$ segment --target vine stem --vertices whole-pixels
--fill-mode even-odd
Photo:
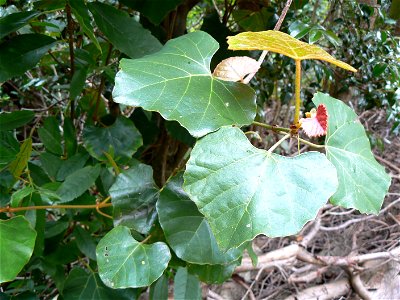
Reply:
[[[291,130],[288,128],[280,127],[267,124],[261,122],[253,121],[252,124],[258,126],[265,128],[269,130],[285,132],[285,133],[289,133]]]
[[[325,145],[321,145],[310,142],[301,138],[297,137],[298,140],[304,144],[308,145],[315,148],[325,148]]]
[[[14,212],[32,210],[54,209],[96,209],[98,212],[100,208],[108,207],[112,206],[112,203],[106,203],[108,202],[110,197],[107,197],[103,202],[95,203],[97,204],[85,205],[52,205],[38,206],[16,207],[6,207],[0,208],[0,213],[7,212],[9,213]],[[111,216],[106,215],[109,217]],[[105,213],[100,213],[103,214]]]
[[[67,2],[65,8],[66,13],[67,17],[67,23],[68,41],[69,45],[70,63],[70,79],[72,80],[73,76],[75,72],[75,68],[74,43],[74,26],[71,12],[71,8],[68,1]],[[70,116],[72,120],[74,120],[75,112],[75,99],[70,98]]]
[[[282,142],[290,137],[290,134],[287,134],[284,136],[276,143],[268,150],[268,153],[271,154]]]
[[[301,101],[300,97],[301,85],[301,60],[297,59],[295,60],[296,64],[296,71],[295,90],[295,110],[294,123],[295,125],[299,123],[300,109]]]

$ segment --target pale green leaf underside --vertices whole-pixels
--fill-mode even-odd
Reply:
[[[158,242],[150,245],[138,243],[131,235],[129,228],[122,226],[117,226],[109,232],[101,239],[96,249],[96,253],[100,277],[106,285],[113,288],[142,287],[151,285],[155,281],[162,275],[168,264],[171,256],[168,246],[162,242]]]
[[[157,209],[160,223],[168,243],[174,251],[178,257],[188,262],[196,264],[223,264],[231,262],[238,259],[241,255],[242,251],[238,249],[232,249],[224,254],[218,247],[215,238],[207,221],[203,215],[199,212],[197,207],[182,188],[183,181],[182,172],[169,180],[165,187],[161,191],[157,205]]]
[[[332,196],[331,201],[333,204],[342,206],[348,208],[355,208],[364,213],[378,213],[390,185],[391,179],[386,173],[384,169],[375,159],[371,151],[370,143],[363,127],[357,119],[357,116],[352,109],[339,100],[322,93],[317,93],[313,99],[314,105],[325,104],[329,115],[328,124],[328,130],[326,138],[326,150],[327,158],[335,165],[338,174],[339,186],[337,192]]]
[[[317,152],[308,152],[295,157],[285,157],[267,152],[253,147],[241,130],[233,127],[223,127],[218,131],[209,135],[198,141],[192,151],[184,177],[184,188],[206,218],[210,225],[218,243],[223,250],[238,246],[260,234],[265,234],[271,237],[291,235],[297,233],[307,221],[315,217],[319,208],[324,205],[337,188],[337,177],[335,168],[326,158],[324,154]]]
[[[210,71],[210,62],[213,55],[218,50],[218,43],[207,33],[199,31],[171,40],[157,53],[136,60],[122,59],[120,65],[121,69],[116,76],[113,94],[115,102],[133,106],[140,106],[149,111],[158,111],[165,119],[178,121],[181,125],[188,129],[193,136],[199,137],[216,130],[223,125],[246,125],[251,123],[255,116],[256,111],[255,94],[251,88],[241,83],[227,82],[214,78]]]

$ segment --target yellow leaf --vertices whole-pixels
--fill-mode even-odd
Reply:
[[[279,53],[297,60],[315,59],[319,60],[323,60],[350,71],[357,72],[357,70],[351,66],[334,58],[328,53],[316,45],[312,45],[298,40],[285,33],[278,31],[268,30],[270,31],[252,32],[244,32],[232,37],[228,37],[228,42],[229,46],[228,49],[233,50],[265,50],[277,53]]]

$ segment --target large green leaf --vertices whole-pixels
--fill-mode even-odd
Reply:
[[[130,7],[138,11],[149,19],[153,23],[156,25],[160,24],[161,22],[168,13],[176,8],[179,4],[183,2],[183,0],[165,0],[161,1],[157,0],[145,0],[147,1],[139,0],[121,0],[121,2]]]
[[[72,9],[74,15],[78,21],[81,27],[84,32],[90,39],[99,50],[101,52],[103,51],[102,50],[100,45],[93,31],[93,28],[91,24],[91,18],[89,14],[88,10],[85,4],[84,0],[69,0],[69,3]]]
[[[134,60],[123,59],[120,64],[121,70],[117,73],[113,94],[116,102],[134,106],[141,106],[147,110],[160,112],[163,117],[169,120],[176,120],[194,136],[199,137],[216,130],[223,125],[243,125],[250,124],[255,116],[256,108],[254,91],[246,85],[241,83],[223,81],[213,77],[210,72],[210,60],[218,48],[218,43],[207,33],[199,31],[169,41],[158,53]]]
[[[161,47],[160,42],[151,34],[149,30],[145,29],[136,21],[125,12],[107,4],[97,2],[88,4],[89,9],[92,13],[98,27],[116,48],[127,55],[132,58],[137,58],[158,51]]]
[[[229,127],[223,127],[218,131],[209,135],[198,141],[191,153],[184,176],[184,188],[206,218],[210,225],[220,247],[226,249],[238,246],[260,234],[265,234],[270,237],[285,236],[297,233],[306,222],[314,218],[319,210],[336,190],[337,186],[337,177],[335,168],[327,159],[324,154],[317,152],[309,152],[293,157],[285,157],[262,150],[253,147],[245,135],[239,128]]]
[[[14,111],[10,113],[4,113],[4,112],[0,114],[0,131],[6,131],[15,129],[24,125],[28,123],[34,118],[35,114],[33,111],[25,110],[21,110],[23,111]]]
[[[148,233],[156,218],[155,208],[154,207],[158,194],[158,189],[153,179],[153,171],[151,167],[144,164],[135,163],[131,168],[119,174],[109,191],[114,209],[114,225],[123,225],[142,233]]]
[[[33,11],[28,11],[24,12],[19,12],[10,14],[4,17],[0,18],[0,39],[1,39],[10,33],[16,31],[22,27],[28,24],[29,21],[34,18],[41,14],[39,13],[41,12]]]
[[[130,289],[120,290],[107,287],[100,279],[97,273],[89,272],[89,273],[84,270],[80,268],[74,268],[69,274],[65,282],[64,287],[62,293],[62,299],[69,300],[107,300],[111,299],[126,300],[137,299],[137,291]]]
[[[364,129],[353,110],[342,102],[323,93],[317,93],[313,99],[314,105],[325,104],[329,115],[328,124],[328,130],[325,141],[327,158],[334,164],[337,170],[339,182],[339,186],[337,192],[332,196],[331,201],[334,204],[343,206],[349,208],[355,208],[364,213],[378,213],[382,204],[391,182],[390,176],[386,174],[385,170],[375,159],[372,153],[369,141]]]
[[[197,300],[202,299],[201,294],[200,283],[197,277],[193,275],[189,274],[187,268],[179,267],[174,278],[174,300],[186,300],[188,299],[193,300]]]
[[[163,229],[167,241],[178,257],[188,262],[198,264],[222,264],[236,260],[240,257],[242,252],[238,249],[233,249],[224,254],[218,247],[214,236],[207,221],[199,211],[195,204],[183,190],[182,187],[183,182],[182,173],[170,179],[161,192],[157,204],[157,210],[160,224]]]
[[[77,170],[68,176],[66,178],[62,185],[58,188],[57,193],[61,199],[59,202],[63,203],[64,202],[68,202],[73,200],[81,195],[92,186],[99,175],[100,171],[100,165],[97,164],[96,166],[88,166]]]
[[[17,76],[34,67],[38,63],[40,59],[52,46],[55,42],[55,40],[48,36],[40,34],[25,34],[23,35],[18,35],[0,44],[0,82],[4,81],[12,77]]]
[[[116,161],[121,160],[129,160],[131,157],[142,144],[142,138],[139,132],[136,128],[131,120],[125,117],[121,116],[116,119],[116,121],[110,127],[98,127],[91,125],[84,126],[83,137],[84,146],[92,156],[99,160],[108,160],[104,153],[110,154]]]
[[[122,226],[117,226],[109,232],[100,241],[96,250],[97,259],[100,277],[107,286],[114,288],[139,287],[149,286],[162,275],[167,266],[171,256],[169,249],[165,243],[159,242],[149,245],[143,244],[137,241],[131,236],[129,228]]]
[[[50,116],[44,121],[43,126],[38,129],[39,138],[44,145],[47,151],[51,152],[58,155],[63,155],[63,148],[61,144],[61,132],[59,127],[59,123],[56,117]]]
[[[22,174],[26,167],[30,158],[30,157],[32,150],[32,140],[29,136],[22,144],[20,148],[20,150],[16,156],[15,160],[11,162],[9,167],[11,172],[15,178],[17,178]]]
[[[0,220],[0,283],[13,280],[18,274],[29,260],[33,252],[36,238],[36,233],[27,220],[22,216],[18,216],[8,220]]]

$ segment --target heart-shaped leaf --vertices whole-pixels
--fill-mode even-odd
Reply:
[[[210,225],[218,243],[223,249],[227,249],[238,246],[260,234],[265,234],[270,237],[285,236],[297,233],[307,221],[314,218],[319,210],[336,190],[337,186],[337,177],[335,168],[327,159],[324,154],[317,152],[309,152],[293,157],[285,157],[262,150],[253,147],[245,135],[239,128],[229,127],[223,127],[218,131],[208,135],[197,142],[192,151],[184,177],[184,188],[206,218]]]
[[[178,121],[181,125],[188,129],[193,136],[199,137],[216,130],[223,125],[244,125],[249,124],[253,121],[256,112],[255,95],[254,91],[244,84],[219,80],[212,76],[210,69],[210,60],[218,48],[218,43],[207,33],[199,31],[171,40],[157,53],[138,59],[133,60],[123,59],[120,64],[121,69],[116,76],[113,94],[115,102],[133,106],[140,106],[147,110],[160,112],[165,119]]]
[[[178,257],[188,262],[196,264],[222,264],[236,260],[240,257],[242,252],[238,249],[233,249],[224,254],[218,247],[214,236],[207,221],[199,211],[195,204],[183,190],[182,187],[183,181],[182,172],[169,180],[165,187],[161,191],[157,206],[160,224],[163,229],[167,241]]]
[[[325,104],[327,108],[329,116],[328,123],[328,130],[325,141],[327,158],[335,165],[338,174],[339,186],[337,192],[332,196],[331,201],[333,204],[343,206],[347,208],[355,208],[364,213],[378,213],[382,204],[391,182],[390,176],[386,174],[385,170],[375,159],[372,153],[369,141],[364,129],[353,110],[341,101],[322,93],[317,93],[313,99],[315,105]]]
[[[153,171],[151,167],[144,164],[135,163],[130,169],[119,174],[109,191],[114,209],[114,226],[123,225],[135,230],[143,234],[148,233],[156,218],[155,203],[158,197],[158,189],[153,179]]]
[[[142,244],[137,241],[131,236],[129,228],[122,226],[117,226],[105,235],[100,241],[96,249],[97,259],[100,277],[107,286],[114,288],[141,287],[148,286],[160,277],[166,268],[171,257],[169,249],[165,243],[159,242],[150,245]]]
[[[131,120],[120,115],[111,126],[105,127],[99,127],[92,125],[85,126],[83,133],[83,138],[84,146],[92,156],[99,160],[108,160],[104,153],[112,154],[112,155],[116,161],[121,160],[126,161],[130,159],[131,157],[142,144],[142,139],[141,135]]]
[[[316,45],[311,45],[300,41],[285,33],[279,31],[269,30],[270,31],[252,32],[244,32],[232,37],[228,37],[228,42],[229,46],[228,49],[235,50],[265,50],[277,53],[279,53],[297,60],[313,59],[326,61],[344,69],[355,72],[357,72],[357,70],[351,66],[343,62],[336,59],[324,50]]]
[[[36,238],[36,231],[31,226],[29,222],[22,216],[18,216],[8,220],[0,220],[0,266],[1,264],[0,273],[0,283],[13,280],[18,274],[29,260],[33,252]]]

